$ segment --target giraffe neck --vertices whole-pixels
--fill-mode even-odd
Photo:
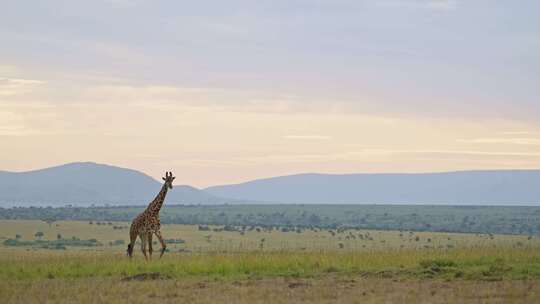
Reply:
[[[166,182],[162,187],[160,191],[155,198],[149,205],[146,210],[153,215],[157,215],[159,212],[162,206],[166,196],[168,189]]]

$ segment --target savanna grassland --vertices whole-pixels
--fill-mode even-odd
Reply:
[[[383,302],[406,303],[534,303],[540,301],[540,237],[528,235],[512,235],[405,231],[393,230],[338,229],[320,228],[284,229],[262,227],[225,229],[219,225],[190,225],[168,224],[162,227],[163,237],[168,240],[168,250],[162,259],[158,259],[159,244],[155,243],[153,261],[145,261],[139,249],[131,261],[124,255],[128,237],[128,222],[112,221],[74,221],[0,220],[0,297],[10,303],[74,302],[78,303],[115,302],[146,303],[151,302],[208,303],[217,302],[240,303],[286,303],[294,302],[317,303],[379,303]]]
[[[277,227],[283,229],[316,227],[329,229],[350,228],[377,230],[404,230],[436,232],[450,232],[540,235],[540,207],[528,206],[452,206],[430,205],[350,205],[328,204],[305,205],[283,204],[192,205],[175,205],[169,204],[160,213],[161,222],[165,224],[205,225]],[[145,206],[104,206],[81,207],[66,206],[57,208],[47,207],[34,207],[0,208],[0,219],[57,220],[102,221],[131,221],[136,215],[144,210]]]

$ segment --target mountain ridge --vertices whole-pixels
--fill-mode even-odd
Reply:
[[[540,204],[540,169],[506,169],[504,170],[471,170],[425,173],[349,173],[345,174],[305,173],[264,178],[235,184],[213,186],[201,189],[186,185],[175,185],[166,198],[169,203],[195,204],[212,204],[249,202],[256,203],[294,203],[307,204],[311,203],[406,204],[434,204],[457,205],[496,204]],[[133,169],[92,162],[75,162],[45,168],[21,172],[0,171],[0,206],[7,204],[22,206],[39,205],[62,206],[66,204],[80,205],[101,204],[126,205],[144,205],[153,199],[161,187],[161,183],[147,174]]]
[[[493,204],[540,203],[540,170],[471,170],[429,173],[367,173],[335,174],[305,173],[260,179],[236,184],[215,186],[204,188],[206,192],[216,195],[245,200],[256,200],[269,202],[312,203],[367,203],[432,204]]]
[[[144,205],[153,199],[160,189],[161,183],[143,172],[128,168],[92,162],[74,162],[46,168],[22,172],[16,172],[0,171],[0,203],[15,205],[51,205],[56,206],[68,204],[78,205],[101,204],[125,204]],[[194,187],[187,185],[176,185],[167,195],[167,201],[175,203],[219,203],[223,200]]]

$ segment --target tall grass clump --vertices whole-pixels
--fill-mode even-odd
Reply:
[[[130,260],[122,254],[77,251],[53,252],[21,252],[0,255],[0,279],[13,279],[22,280],[48,278],[121,277],[136,275],[140,273],[157,272],[172,278],[199,277],[234,278],[260,276],[289,276],[302,277],[322,275],[329,273],[370,276],[387,275],[421,277],[426,274],[446,278],[480,279],[492,277],[501,278],[540,278],[540,251],[534,248],[514,249],[510,248],[494,250],[473,248],[447,250],[395,250],[350,252],[328,251],[312,252],[290,251],[267,252],[262,251],[238,253],[168,254],[161,258],[146,262],[140,255]]]

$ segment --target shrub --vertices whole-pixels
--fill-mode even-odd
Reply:
[[[424,260],[420,261],[419,265],[423,268],[431,268],[435,267],[437,268],[452,267],[456,267],[457,265],[454,261],[447,259],[432,259],[430,260]]]

